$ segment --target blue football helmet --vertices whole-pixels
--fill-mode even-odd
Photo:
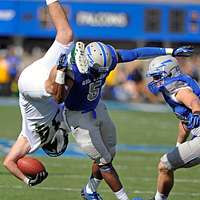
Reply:
[[[112,60],[112,56],[110,50],[108,46],[100,42],[91,42],[93,43],[89,43],[85,48],[85,55],[87,60],[88,66],[88,73],[97,77],[109,71],[109,67],[111,66]]]
[[[161,90],[170,79],[179,75],[180,75],[180,68],[177,60],[173,57],[169,55],[165,55],[167,56],[160,56],[153,59],[150,64],[147,73],[147,77],[152,77],[153,79],[153,81],[148,84],[148,88],[153,94],[157,95]]]

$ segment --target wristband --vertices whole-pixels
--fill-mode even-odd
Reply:
[[[29,178],[26,177],[23,181],[25,182],[23,183],[27,183],[25,184],[29,185]]]
[[[165,48],[166,55],[172,55],[173,51],[173,48]]]
[[[59,1],[57,0],[46,0],[46,4],[49,5],[54,2]]]
[[[61,71],[62,70],[57,70],[56,79],[55,77],[55,82],[59,84],[64,84],[65,82],[65,72]]]

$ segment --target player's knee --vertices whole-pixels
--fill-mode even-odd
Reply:
[[[163,164],[161,160],[158,165],[158,171],[161,172],[167,171],[167,168],[164,163]]]
[[[113,158],[112,159],[112,155],[108,153],[108,154],[103,157],[101,157],[98,163],[100,164],[98,165],[105,165],[111,163]]]
[[[164,155],[161,159],[158,165],[158,171],[160,172],[167,173],[173,170],[171,165],[169,161],[168,160],[166,155]]]
[[[99,166],[100,171],[104,173],[106,172],[110,173],[109,172],[113,171],[112,163],[108,163],[103,165],[101,163]]]

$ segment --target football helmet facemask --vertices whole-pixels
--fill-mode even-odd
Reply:
[[[147,77],[152,77],[153,79],[148,85],[149,90],[154,94],[157,95],[160,91],[161,88],[165,86],[166,81],[171,80],[169,79],[177,76],[180,75],[180,68],[177,60],[173,57],[169,55],[165,55],[167,56],[160,56],[153,59],[150,64],[147,73]]]

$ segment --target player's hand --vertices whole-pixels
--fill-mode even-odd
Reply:
[[[198,114],[190,114],[188,118],[187,128],[189,129],[193,129],[199,127],[200,125],[200,115]]]
[[[29,178],[28,185],[30,186],[34,186],[41,183],[43,180],[47,178],[48,174],[48,172],[44,171],[39,173],[34,177]]]
[[[65,54],[61,54],[58,61],[57,65],[57,69],[60,70],[66,70],[68,66],[67,57],[67,55]]]
[[[172,56],[177,57],[175,56],[179,57],[177,56],[182,57],[188,57],[192,55],[194,51],[194,48],[191,46],[184,46],[176,48],[175,48],[172,53]]]

